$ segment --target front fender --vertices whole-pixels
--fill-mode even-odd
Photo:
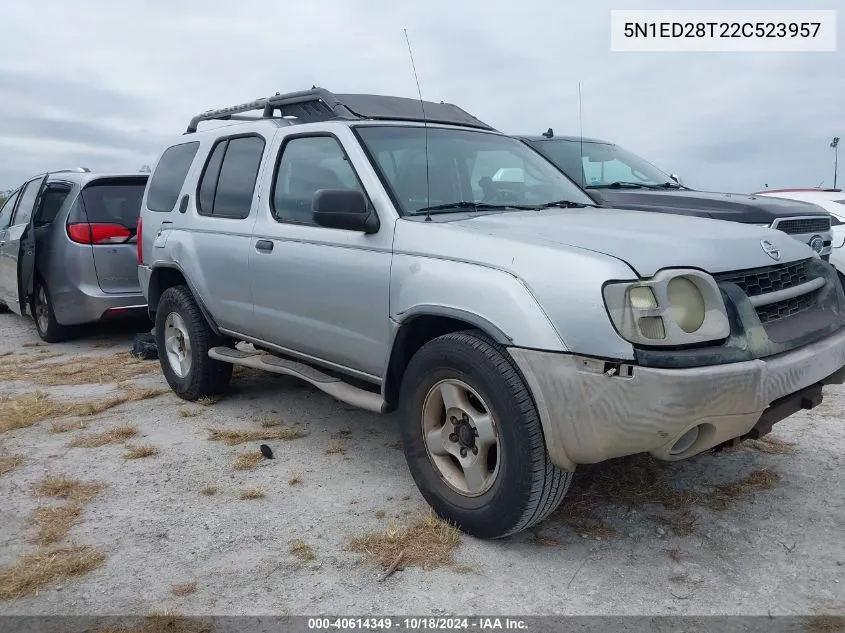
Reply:
[[[412,255],[394,255],[391,274],[390,303],[391,318],[399,324],[421,314],[447,316],[471,323],[503,344],[552,351],[565,352],[566,347],[547,316],[526,286],[515,276],[500,269],[471,263]]]

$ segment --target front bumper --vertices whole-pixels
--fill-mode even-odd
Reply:
[[[509,352],[525,378],[539,411],[547,448],[554,464],[571,471],[578,464],[592,463],[645,451],[664,461],[683,459],[748,433],[772,403],[816,384],[841,384],[845,378],[845,327],[826,338],[795,350],[763,359],[683,369],[667,369],[615,364],[584,357],[509,347]],[[678,440],[696,426],[699,436],[689,448],[676,454],[670,452]]]

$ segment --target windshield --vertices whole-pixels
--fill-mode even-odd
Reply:
[[[426,129],[422,127],[400,126],[357,126],[357,131],[381,175],[400,207],[403,215],[425,213],[426,209],[449,212],[478,210],[528,208],[567,202],[591,206],[595,204],[580,188],[564,176],[552,165],[521,142],[508,137],[492,133],[434,127],[428,127],[426,148]]]
[[[607,143],[585,142],[574,140],[555,139],[546,141],[531,141],[532,146],[553,162],[572,179],[588,188],[606,187],[618,183],[630,185],[655,186],[676,185],[671,177],[640,157],[616,145]]]

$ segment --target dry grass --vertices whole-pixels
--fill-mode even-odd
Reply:
[[[754,450],[765,453],[772,454],[787,454],[795,452],[795,444],[781,440],[770,435],[766,435],[759,439],[754,440],[750,439],[739,444],[735,449],[746,450]]]
[[[125,425],[110,429],[101,433],[79,437],[71,441],[68,446],[74,448],[95,448],[124,442],[127,438],[134,437],[137,433],[137,427]]]
[[[14,454],[12,455],[8,455],[0,456],[0,476],[10,472],[22,464],[24,460],[24,455]]]
[[[803,629],[806,633],[839,633],[845,631],[845,616],[823,615],[813,616],[807,619],[804,624]]]
[[[112,354],[75,357],[71,362],[64,363],[50,362],[43,362],[60,354],[45,353],[34,356],[26,355],[22,357],[20,355],[8,357],[0,364],[0,380],[24,380],[41,385],[63,385],[108,384],[129,380],[145,374],[160,372],[159,364],[134,358],[128,351]]]
[[[256,468],[263,461],[263,455],[258,451],[253,451],[239,454],[236,459],[232,467],[237,470],[248,470]]]
[[[326,450],[326,454],[345,454],[347,449],[345,441],[341,440],[332,440],[329,444]]]
[[[101,566],[105,560],[105,556],[93,547],[81,547],[41,550],[23,557],[17,563],[0,571],[0,600],[14,599],[33,594],[50,584],[85,574]]]
[[[288,481],[288,485],[293,486],[298,484],[301,483],[301,478],[300,473],[294,473],[290,478]]]
[[[263,428],[272,428],[276,427],[281,426],[281,422],[278,420],[269,417],[267,418],[263,418],[259,420],[259,425]]]
[[[239,499],[244,500],[250,500],[263,498],[265,495],[263,489],[259,488],[253,488],[249,489],[245,489],[239,493]]]
[[[384,510],[379,510],[375,512],[376,519],[377,518],[381,519],[383,518],[387,515],[386,514]]]
[[[47,345],[45,342],[41,341],[34,341],[30,342],[26,342],[21,345],[23,347],[43,347]]]
[[[725,510],[732,505],[747,498],[756,491],[773,489],[780,479],[779,475],[771,470],[763,468],[752,472],[739,480],[714,487],[708,498],[708,503],[711,508],[718,511]]]
[[[460,534],[457,529],[429,512],[407,526],[398,527],[391,522],[386,530],[364,534],[351,540],[349,546],[351,550],[363,555],[365,559],[386,569],[396,561],[399,554],[403,553],[397,567],[399,569],[416,566],[428,569],[454,565],[453,553],[460,543]]]
[[[179,413],[180,417],[185,418],[192,418],[197,417],[202,413],[196,410],[185,408],[180,408]]]
[[[266,441],[280,440],[283,441],[289,441],[305,437],[307,434],[299,428],[295,427],[277,427],[279,428],[237,429],[208,429],[211,435],[208,440],[215,441],[219,441],[231,446],[247,442]]]
[[[31,517],[31,521],[36,527],[38,531],[34,541],[41,546],[53,544],[63,539],[73,526],[81,522],[83,510],[81,503],[76,502],[61,506],[40,508],[34,511]]]
[[[173,595],[181,597],[189,595],[195,593],[197,588],[197,583],[193,581],[180,584],[174,585],[171,590]]]
[[[97,414],[122,404],[151,398],[168,392],[168,390],[144,388],[129,386],[119,394],[108,398],[83,401],[54,401],[42,392],[33,392],[25,394],[6,396],[0,396],[0,433],[12,430],[30,427],[42,421],[55,418],[88,416]]]
[[[81,502],[86,502],[92,499],[103,490],[105,486],[99,483],[82,483],[81,481],[62,476],[50,476],[33,486],[33,492],[38,496],[48,496]]]
[[[653,517],[657,522],[670,527],[677,536],[689,536],[694,534],[698,518],[691,510],[685,509],[669,514],[664,514]]]
[[[77,430],[83,430],[88,428],[89,424],[85,421],[80,420],[64,423],[55,423],[51,424],[49,431],[54,434],[57,434],[69,432]]]
[[[295,540],[291,542],[290,552],[297,558],[304,561],[313,560],[317,557],[316,556],[312,548],[304,540]]]
[[[215,404],[221,400],[221,396],[217,395],[207,395],[201,397],[196,400],[197,404],[204,406],[210,406]]]
[[[683,557],[683,553],[681,549],[677,547],[669,548],[663,550],[669,558],[676,562],[680,562]]]
[[[201,492],[204,496],[212,496],[217,493],[218,487],[214,486],[209,485],[209,486],[204,487]]]
[[[158,454],[158,449],[151,445],[141,445],[137,446],[127,446],[126,450],[123,454],[123,458],[127,460],[132,459],[140,459],[150,457]]]

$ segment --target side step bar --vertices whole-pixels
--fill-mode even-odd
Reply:
[[[328,375],[306,364],[286,359],[261,351],[245,351],[224,346],[211,348],[208,353],[209,357],[221,361],[299,378],[311,384],[336,399],[356,407],[382,414],[386,408],[386,404],[381,395],[358,388],[344,382],[339,378]]]

